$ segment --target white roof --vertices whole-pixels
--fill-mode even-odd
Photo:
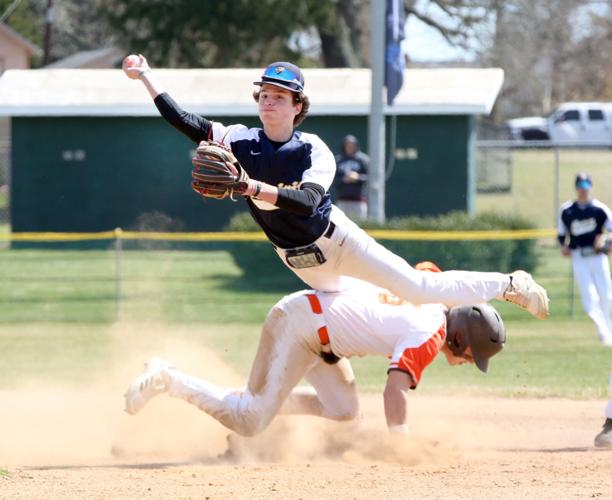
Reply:
[[[0,79],[0,115],[23,116],[157,116],[158,113],[142,83],[127,78],[121,70],[91,69],[40,69],[36,70],[7,70]],[[405,115],[424,114],[489,114],[503,83],[503,70],[496,68],[483,69],[467,68],[406,69],[404,84],[392,107],[385,112]],[[257,114],[257,108],[252,98],[253,82],[259,79],[260,69],[154,69],[158,79],[179,104],[189,111],[209,116],[248,116]],[[304,69],[306,93],[311,100],[311,115],[368,115],[370,107],[370,69]]]
[[[107,67],[116,67],[115,62],[120,63],[125,55],[125,51],[114,47],[108,47],[106,48],[84,51],[80,51],[64,58],[56,61],[45,66],[45,69],[66,68],[82,68],[87,67],[94,68],[96,67],[101,68],[105,67],[98,64],[104,64],[108,62]]]

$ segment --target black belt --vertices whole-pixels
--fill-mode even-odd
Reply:
[[[326,231],[323,235],[323,237],[330,239],[332,236],[336,228],[336,225],[331,220]],[[272,243],[273,248],[277,249],[277,246]],[[282,249],[285,250],[289,250],[287,249]]]
[[[329,239],[333,234],[335,230],[336,226],[333,222],[331,220],[327,230],[323,236]]]

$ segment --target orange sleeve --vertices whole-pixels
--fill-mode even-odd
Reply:
[[[420,381],[423,370],[431,363],[439,352],[443,345],[446,337],[446,329],[444,324],[429,340],[420,346],[415,348],[406,348],[397,363],[391,363],[390,367],[388,371],[395,370],[403,371],[409,374],[412,378],[414,383],[411,389],[415,389]]]

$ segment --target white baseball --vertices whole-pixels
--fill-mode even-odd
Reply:
[[[136,55],[133,54],[126,57],[126,67],[130,68],[133,67],[138,66],[140,62],[140,58]]]

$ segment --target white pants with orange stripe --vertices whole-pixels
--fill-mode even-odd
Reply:
[[[502,297],[510,282],[509,276],[501,273],[485,272],[449,271],[441,273],[425,273],[417,271],[403,259],[385,248],[349,219],[341,210],[334,206],[332,210],[331,220],[337,226],[330,238],[322,236],[316,242],[326,258],[326,262],[320,266],[296,270],[287,264],[284,250],[276,249],[281,260],[303,281],[314,289],[327,292],[338,292],[350,287],[355,278],[365,281],[388,290],[399,297],[414,304],[441,303],[448,306],[471,305]]]
[[[354,376],[349,361],[345,358],[333,365],[325,363],[320,356],[321,346],[317,331],[323,318],[314,316],[305,300],[293,300],[291,295],[278,303],[268,315],[262,329],[259,346],[251,371],[247,387],[243,390],[227,389],[176,370],[169,370],[170,381],[168,392],[170,396],[181,398],[196,406],[230,429],[242,435],[251,436],[264,430],[278,413],[314,415],[336,420],[348,420],[356,417],[358,410],[358,402]],[[312,387],[295,387],[303,377]]]

